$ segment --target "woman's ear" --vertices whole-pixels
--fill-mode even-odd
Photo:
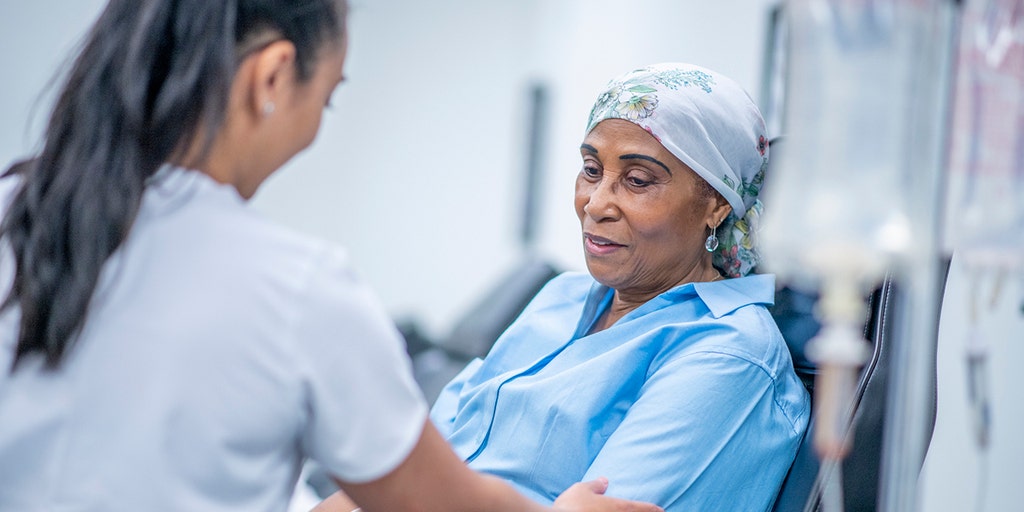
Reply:
[[[297,82],[295,66],[296,60],[296,48],[291,41],[282,39],[273,42],[250,57],[252,60],[250,94],[251,101],[248,107],[256,117],[269,117],[284,100],[290,97],[292,90]]]
[[[715,194],[712,200],[712,206],[709,218],[709,227],[713,228],[719,226],[732,211],[732,207],[724,197],[719,194]]]

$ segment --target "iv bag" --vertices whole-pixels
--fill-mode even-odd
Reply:
[[[1024,265],[1024,7],[1019,0],[981,0],[967,3],[964,9],[952,129],[946,223],[946,250],[958,252],[968,264],[1020,270]]]
[[[790,28],[785,126],[781,147],[766,183],[764,243],[767,269],[790,281],[816,286],[823,274],[846,273],[868,286],[880,280],[889,263],[907,252],[919,234],[912,231],[911,207],[922,172],[934,172],[920,165],[921,157],[930,146],[942,136],[933,115],[920,115],[922,97],[937,98],[943,82],[923,58],[936,46],[934,17],[927,1],[792,0],[785,5]]]

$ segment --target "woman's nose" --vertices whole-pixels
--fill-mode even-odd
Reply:
[[[589,216],[595,220],[601,220],[617,218],[619,211],[616,205],[616,197],[615,182],[608,180],[602,180],[597,183],[592,184],[588,192],[587,202],[584,206],[584,212]]]

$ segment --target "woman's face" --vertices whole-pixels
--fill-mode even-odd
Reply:
[[[339,41],[327,43],[319,50],[311,75],[303,81],[299,79],[292,60],[276,68],[279,72],[257,83],[267,89],[280,88],[275,101],[257,105],[263,108],[268,104],[274,108],[254,114],[259,120],[257,137],[245,137],[246,153],[240,157],[242,171],[237,179],[236,186],[243,197],[251,197],[266,178],[313,142],[320,128],[323,111],[329,104],[333,92],[343,79],[343,70],[347,49],[347,40],[343,37]],[[274,66],[283,52],[289,51],[290,43],[283,42],[270,45],[252,59],[261,59],[270,67]]]
[[[589,271],[597,281],[620,292],[657,294],[683,282],[710,264],[710,257],[703,246],[709,232],[707,226],[715,224],[715,200],[700,194],[697,181],[702,179],[658,142],[650,133],[629,121],[610,119],[601,122],[587,135],[581,147],[583,165],[575,183],[575,208],[581,223],[586,261]]]
[[[291,111],[293,115],[291,119],[293,126],[289,131],[292,137],[292,153],[295,154],[309,146],[315,138],[319,130],[324,109],[329,106],[332,94],[343,79],[343,70],[347,49],[347,37],[343,37],[339,42],[327,44],[321,51],[312,76],[305,82],[298,83],[291,97],[293,103]]]

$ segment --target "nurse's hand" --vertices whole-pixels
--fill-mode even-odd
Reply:
[[[554,501],[554,510],[599,512],[603,511],[616,512],[663,512],[662,508],[652,504],[632,501],[622,499],[603,496],[608,486],[608,480],[602,477],[596,480],[577,483],[570,487]]]

